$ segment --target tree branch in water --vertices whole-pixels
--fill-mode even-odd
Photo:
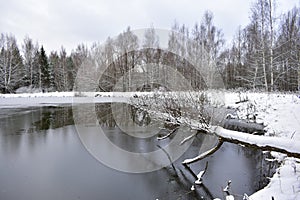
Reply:
[[[183,165],[187,165],[198,161],[212,154],[218,150],[222,145],[223,144],[223,140],[221,139],[220,138],[216,146],[209,150],[201,154],[196,157],[189,159],[185,159],[182,163]]]

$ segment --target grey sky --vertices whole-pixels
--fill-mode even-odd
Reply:
[[[146,28],[152,24],[156,28],[170,29],[175,19],[181,24],[183,23],[192,28],[195,22],[199,22],[201,19],[205,10],[211,10],[214,14],[214,22],[217,27],[222,29],[226,39],[231,39],[239,25],[244,26],[249,22],[249,16],[251,0],[165,0],[71,0],[0,0],[0,33],[13,33],[17,38],[20,45],[26,35],[44,45],[46,51],[59,50],[62,44],[69,51],[75,48],[80,42],[89,45],[93,42],[97,41],[102,42],[109,36],[114,37],[129,26],[133,29]],[[277,11],[279,13],[286,11],[296,5],[299,5],[299,0],[278,0]]]

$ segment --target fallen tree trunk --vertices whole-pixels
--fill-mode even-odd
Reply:
[[[220,140],[252,147],[258,148],[262,150],[273,151],[286,154],[286,155],[291,157],[300,158],[300,147],[299,142],[292,139],[281,137],[273,137],[261,135],[255,135],[243,132],[231,130],[226,129],[220,126],[212,126],[208,128],[204,129],[202,128],[202,124],[197,122],[193,120],[188,120],[185,118],[177,118],[178,124],[185,124],[189,126],[193,129],[207,132],[218,136]],[[207,156],[206,154],[202,159]]]
[[[248,133],[258,135],[264,135],[265,133],[264,128],[266,127],[261,123],[259,123],[249,122],[245,120],[233,119],[225,119],[225,121],[223,127],[227,129],[236,131]]]
[[[210,126],[207,124],[200,123],[199,121],[186,117],[178,116],[174,117],[166,113],[160,112],[156,110],[147,110],[149,113],[159,120],[167,120],[175,124],[180,125],[184,124],[189,126],[195,130],[199,130],[214,134],[219,137],[220,140],[252,147],[258,148],[262,150],[273,151],[286,154],[288,156],[293,157],[300,158],[300,147],[299,142],[292,139],[280,137],[274,137],[259,135],[255,135],[243,132],[231,130],[226,129],[220,126]]]
[[[286,154],[289,156],[293,157],[300,158],[300,147],[299,142],[293,140],[288,138],[263,136],[249,134],[225,129],[219,126],[214,126],[210,128],[210,132],[214,134],[220,138],[224,141],[226,141],[244,145],[247,146],[256,147],[263,150],[274,151]]]

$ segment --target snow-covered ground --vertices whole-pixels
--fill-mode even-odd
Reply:
[[[274,138],[284,141],[286,139],[290,139],[294,140],[294,144],[299,142],[299,148],[300,146],[300,99],[298,95],[294,94],[290,94],[272,93],[268,94],[264,93],[255,93],[247,92],[242,94],[240,93],[234,93],[226,92],[225,97],[225,102],[227,106],[235,107],[240,109],[239,114],[242,118],[246,116],[248,110],[254,109],[256,115],[256,120],[261,121],[266,125],[267,135]],[[269,184],[263,189],[250,196],[250,200],[271,200],[273,196],[275,200],[291,200],[300,199],[300,160],[298,159],[287,157],[283,154],[272,152],[273,156],[283,164],[277,169],[277,173],[272,177]],[[246,99],[250,100],[240,104],[234,103]],[[254,104],[254,107],[250,106]]]
[[[12,108],[21,107],[35,106],[52,105],[57,105],[61,104],[72,103],[74,94],[73,92],[55,92],[51,93],[32,93],[12,94],[0,94],[0,108],[7,108],[14,107]]]
[[[286,141],[288,138],[294,140],[294,144],[298,142],[300,147],[300,98],[295,94],[269,93],[256,93],[246,92],[242,93],[232,92],[218,92],[222,95],[214,95],[224,97],[225,106],[234,108],[238,108],[238,118],[254,117],[247,114],[255,114],[255,121],[262,122],[266,125],[267,136],[272,137],[271,141],[275,139]],[[77,103],[100,102],[112,101],[126,101],[127,97],[132,97],[135,93],[118,93],[114,92],[110,93],[81,93],[79,97],[72,92],[55,92],[51,93],[41,93],[19,94],[0,94],[0,108],[7,107],[20,107],[44,105],[51,105]],[[287,157],[282,154],[272,152],[273,156],[282,163],[273,177],[270,177],[270,183],[263,189],[248,197],[252,200],[271,200],[273,196],[275,200],[279,200],[300,199],[300,160],[298,159]],[[235,103],[241,101],[244,103]],[[137,93],[138,96],[143,94]]]
[[[64,104],[69,104],[92,103],[99,103],[116,101],[118,102],[122,102],[126,101],[129,97],[133,95],[133,93],[129,93],[109,92],[105,93],[97,92],[98,93],[90,92],[79,93],[75,94],[74,92],[56,92],[44,93],[31,93],[9,94],[0,94],[0,108],[14,108],[18,107],[41,106],[45,106],[50,105],[54,106]],[[103,98],[95,98],[95,96],[101,97]]]

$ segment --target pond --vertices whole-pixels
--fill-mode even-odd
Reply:
[[[86,148],[77,133],[78,129],[74,126],[73,113],[74,107],[67,105],[57,107],[6,108],[0,109],[0,200],[32,200],[39,199],[48,200],[59,199],[63,200],[74,199],[96,200],[101,199],[201,199],[224,198],[222,190],[226,185],[228,179],[232,181],[232,193],[236,195],[236,199],[241,199],[244,193],[250,194],[267,185],[267,177],[272,175],[276,167],[273,163],[265,161],[267,155],[258,150],[246,148],[235,144],[225,143],[217,152],[201,161],[190,165],[195,174],[204,169],[206,162],[208,162],[208,168],[203,178],[204,186],[197,186],[195,191],[190,190],[195,179],[189,171],[180,164],[184,159],[196,156],[206,140],[206,135],[198,134],[186,151],[173,163],[174,168],[170,165],[157,170],[141,173],[131,173],[116,170],[98,161]],[[108,139],[121,148],[131,152],[147,152],[159,149],[158,145],[165,146],[169,139],[160,142],[156,140],[156,135],[138,139],[127,133],[136,130],[131,123],[116,123],[116,117],[111,114],[111,103],[96,104],[97,119]],[[146,126],[141,121],[134,126]],[[144,118],[146,124],[150,123],[150,119]],[[135,167],[135,162],[127,164]],[[157,127],[151,126],[147,131]],[[107,149],[108,155],[111,149]],[[181,134],[180,130],[176,134]],[[164,159],[168,159],[167,154]]]

